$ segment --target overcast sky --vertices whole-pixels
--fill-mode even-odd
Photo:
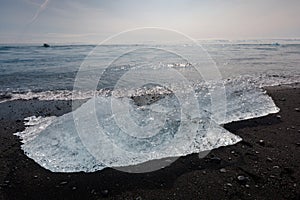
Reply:
[[[0,42],[3,43],[39,42],[43,41],[69,43],[71,42],[92,43],[97,43],[113,34],[129,29],[138,27],[151,26],[174,29],[187,34],[196,39],[238,39],[261,38],[300,38],[300,0],[45,0],[0,0],[1,4],[0,9]]]

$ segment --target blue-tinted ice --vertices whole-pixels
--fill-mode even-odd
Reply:
[[[238,80],[225,82],[226,93],[226,118],[213,118],[209,92],[206,85],[195,85],[196,96],[199,103],[199,109],[187,106],[185,110],[182,108],[186,102],[182,102],[172,93],[167,90],[159,94],[141,95],[143,94],[127,95],[98,96],[89,100],[76,110],[60,117],[42,118],[41,123],[27,124],[35,126],[30,126],[23,132],[16,134],[23,138],[22,148],[28,157],[32,158],[43,167],[54,172],[76,172],[80,171],[89,172],[100,170],[106,167],[116,167],[133,165],[152,160],[170,157],[177,157],[209,150],[223,146],[232,145],[242,140],[219,125],[227,123],[266,115],[270,113],[275,113],[279,110],[271,99],[263,90],[248,83]],[[151,102],[146,99],[143,103],[143,98],[154,96],[158,98]],[[225,105],[218,105],[212,110],[217,111],[219,106]],[[112,101],[114,105],[113,109],[110,107]]]

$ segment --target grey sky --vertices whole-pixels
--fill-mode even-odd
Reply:
[[[300,38],[300,0],[153,0],[149,1],[143,0],[35,0],[0,0],[1,4],[0,11],[0,42],[3,43],[39,42],[43,41],[56,42],[83,42],[93,43],[98,42],[118,32],[133,28],[147,26],[163,27],[177,30],[187,34],[196,39],[210,39],[214,38],[223,39],[273,38]]]

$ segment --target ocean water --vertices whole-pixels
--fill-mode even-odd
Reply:
[[[223,80],[245,77],[249,80],[262,84],[271,85],[283,83],[295,82],[299,81],[300,67],[300,40],[254,40],[250,41],[200,41],[204,53],[207,52],[207,55],[201,55],[197,54],[198,46],[182,44],[174,45],[106,45],[96,47],[96,45],[54,45],[49,48],[45,48],[38,45],[0,45],[0,93],[3,98],[30,98],[34,96],[42,98],[68,98],[74,87],[74,83],[80,66],[86,63],[91,63],[95,67],[88,72],[82,81],[88,81],[93,76],[98,76],[99,82],[96,89],[113,88],[116,83],[125,72],[141,65],[147,65],[148,68],[157,69],[157,67],[163,65],[174,68],[182,73],[190,82],[195,83],[203,79],[198,74],[193,71],[192,67],[187,65],[189,61],[179,57],[187,52],[195,52],[195,54],[190,54],[192,58],[211,57],[210,63],[214,62],[221,75]],[[163,50],[170,46],[174,49],[175,54]],[[96,70],[107,68],[104,73],[100,74],[95,73]],[[147,79],[147,72],[142,70],[143,75],[140,79]],[[124,52],[131,51],[134,47],[135,51],[124,56]],[[172,78],[172,75],[165,74],[164,79]],[[93,53],[93,57],[89,59],[88,55]],[[175,78],[170,82],[177,82]],[[139,76],[134,77],[138,80]],[[109,67],[106,63],[110,63]]]
[[[300,78],[300,41],[295,40],[265,41],[202,41],[202,47],[193,44],[111,45],[96,46],[90,45],[64,45],[47,48],[36,46],[1,46],[1,86],[2,102],[17,99],[29,99],[34,98],[51,100],[62,99],[90,99],[76,110],[59,117],[52,116],[48,117],[34,116],[25,119],[27,128],[23,131],[15,134],[21,138],[23,143],[22,148],[27,155],[45,168],[55,172],[91,172],[104,169],[106,167],[121,167],[139,164],[147,161],[181,156],[193,153],[205,152],[221,146],[233,145],[243,139],[223,129],[222,125],[231,122],[259,117],[278,112],[280,110],[261,87],[266,86],[298,82]],[[140,169],[136,173],[157,170],[148,167]],[[171,163],[162,163],[163,167]]]

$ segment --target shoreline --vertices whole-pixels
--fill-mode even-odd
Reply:
[[[18,100],[5,102],[0,104],[0,168],[0,199],[122,199],[239,199],[300,199],[300,193],[300,134],[300,111],[294,108],[300,108],[300,83],[288,85],[266,87],[267,92],[273,99],[276,105],[280,108],[280,112],[263,117],[230,123],[223,126],[228,130],[244,139],[237,144],[212,150],[205,158],[199,159],[197,154],[188,155],[180,158],[169,166],[163,169],[154,172],[141,174],[131,174],[108,168],[92,173],[53,173],[41,167],[26,156],[20,148],[21,142],[13,133],[24,130],[23,118],[35,115],[47,116],[54,115],[60,116],[72,110],[72,101],[56,101]],[[84,101],[78,101],[78,106]]]

